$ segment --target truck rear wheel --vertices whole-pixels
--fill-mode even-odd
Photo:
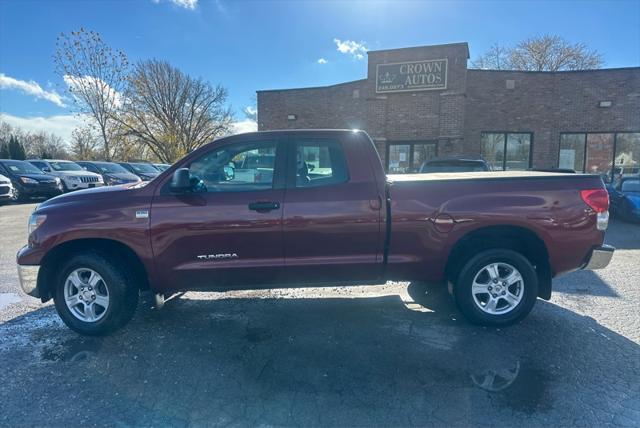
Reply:
[[[507,249],[493,249],[483,251],[470,259],[460,271],[454,289],[454,298],[458,307],[466,318],[473,323],[488,326],[506,326],[516,323],[526,317],[533,307],[536,301],[538,293],[538,281],[535,269],[528,259],[518,252]]]
[[[103,335],[114,331],[123,326],[132,318],[138,303],[139,291],[127,270],[117,266],[114,260],[102,254],[95,252],[89,252],[71,257],[61,268],[55,276],[55,284],[54,301],[58,314],[67,326],[78,333],[85,335]]]

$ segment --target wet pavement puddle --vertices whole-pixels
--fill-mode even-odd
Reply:
[[[85,361],[94,357],[97,352],[101,348],[102,344],[101,340],[97,339],[77,338],[73,338],[65,341],[61,343],[50,346],[44,348],[42,354],[42,360],[47,361],[57,361],[78,362]]]

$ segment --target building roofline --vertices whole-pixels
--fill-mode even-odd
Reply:
[[[276,89],[256,90],[256,93],[271,92],[277,92],[290,91],[303,90],[324,89],[336,87],[355,83],[368,81],[364,78],[356,80],[329,85],[320,86],[306,87],[292,88],[280,89]]]
[[[516,70],[509,70],[487,69],[468,68],[467,71],[470,72],[479,72],[502,73],[519,73],[542,74],[571,73],[577,73],[600,72],[614,71],[631,70],[640,70],[640,66],[632,66],[628,67],[606,68],[597,69],[575,70],[544,71]]]
[[[367,51],[367,54],[374,53],[380,53],[392,51],[413,50],[411,49],[429,48],[448,47],[459,46],[463,46],[466,50],[467,58],[470,58],[469,51],[468,42],[455,42],[453,43],[449,43],[433,45],[423,45],[407,47],[386,49],[377,50],[373,50]]]

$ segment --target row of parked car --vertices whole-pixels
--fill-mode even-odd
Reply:
[[[171,165],[164,164],[156,164],[141,162],[76,161],[43,159],[31,159],[26,161],[6,159],[0,159],[0,202],[9,200],[22,201],[34,197],[42,197],[49,198],[70,191],[89,188],[138,182],[151,180]]]

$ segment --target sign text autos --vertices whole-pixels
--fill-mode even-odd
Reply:
[[[389,92],[416,91],[427,90],[439,90],[446,89],[447,85],[447,69],[448,63],[447,59],[439,59],[435,60],[428,60],[398,63],[378,64],[376,68],[376,92],[380,93]]]

